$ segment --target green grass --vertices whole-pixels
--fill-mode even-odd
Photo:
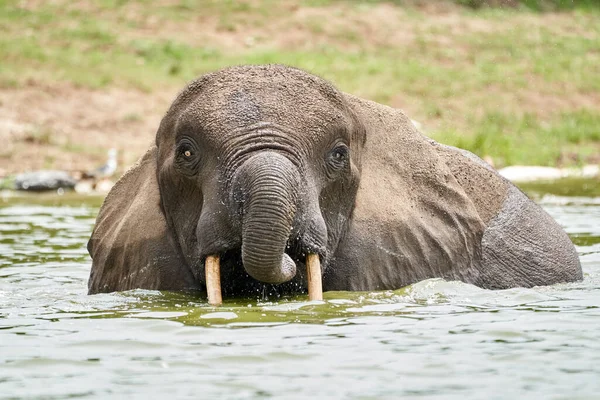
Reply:
[[[515,8],[541,12],[550,11],[564,11],[578,9],[591,9],[598,8],[600,5],[596,0],[516,0],[512,1],[502,0],[451,0],[446,3],[451,2],[465,7],[477,10],[483,8]],[[432,2],[437,0],[363,0],[362,3],[370,3],[374,4],[383,2],[395,4],[401,6],[416,6],[425,4],[429,1]],[[323,6],[330,5],[333,3],[350,2],[353,0],[305,0],[304,4],[312,6]]]
[[[516,7],[531,10],[543,12],[546,11],[563,11],[577,9],[591,9],[599,7],[597,0],[519,0],[514,2]],[[484,7],[502,7],[503,1],[497,0],[456,0],[457,3],[469,7],[477,9]]]
[[[533,115],[527,114],[521,117],[497,113],[491,113],[472,123],[475,128],[474,134],[467,136],[453,130],[441,131],[434,135],[435,139],[448,144],[466,149],[481,156],[487,156],[492,157],[497,167],[516,164],[553,166],[559,164],[580,164],[584,162],[586,157],[599,154],[600,146],[583,146],[590,143],[600,144],[600,114],[589,110],[583,110],[575,112],[562,114],[549,121],[541,121]],[[571,160],[563,160],[562,157],[571,157]]]
[[[529,182],[523,182],[519,183],[519,187],[525,191],[530,197],[539,198],[549,194],[559,196],[565,196],[569,197],[578,196],[593,198],[600,197],[600,180],[597,178],[590,179],[582,178],[563,178],[565,179],[553,180],[548,180]]]
[[[186,0],[167,2],[105,0],[98,2],[46,3],[31,9],[19,8],[17,2],[0,0],[0,87],[18,88],[22,85],[68,83],[87,88],[100,89],[114,86],[151,92],[159,88],[179,89],[188,81],[203,73],[229,65],[251,63],[284,63],[306,69],[334,82],[342,90],[405,109],[411,117],[423,123],[426,133],[441,141],[466,148],[478,154],[492,156],[500,166],[518,163],[548,165],[582,163],[596,155],[600,147],[600,9],[595,1],[525,0],[516,8],[480,8],[480,1],[455,1],[470,7],[452,6],[454,21],[447,22],[420,9],[416,0],[385,2],[388,7],[397,7],[397,19],[366,28],[360,19],[369,18],[381,1],[306,0],[302,5],[322,12],[321,17],[300,18],[293,2],[266,0],[240,1],[198,1]],[[303,39],[291,47],[278,41],[289,32],[302,35]],[[220,36],[234,37],[233,46],[221,45]],[[396,37],[389,34],[403,26],[407,34]],[[202,36],[212,28],[214,36]],[[250,36],[252,45],[244,45]],[[187,27],[180,34],[179,25]],[[539,13],[557,10],[561,13]],[[90,10],[76,4],[89,5]],[[173,28],[160,30],[163,25]]]

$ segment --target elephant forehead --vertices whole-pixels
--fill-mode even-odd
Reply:
[[[170,114],[177,115],[181,126],[194,124],[206,132],[216,132],[221,135],[225,130],[233,130],[261,123],[271,123],[290,128],[311,132],[318,132],[326,130],[334,124],[343,124],[348,117],[348,109],[342,94],[327,81],[302,71],[283,66],[247,66],[226,69],[206,75],[191,83],[179,96],[172,106]]]
[[[207,124],[213,123],[224,124],[232,128],[237,128],[262,122],[270,122],[291,127],[320,129],[333,123],[343,120],[343,110],[337,107],[333,103],[313,92],[307,90],[300,94],[288,91],[279,87],[239,88],[232,87],[213,96],[208,96],[198,106],[202,111],[200,115]]]
[[[189,134],[195,132],[211,142],[216,144],[224,140],[242,136],[259,130],[265,134],[269,132],[274,132],[276,136],[283,136],[313,143],[319,143],[328,138],[333,134],[347,130],[352,121],[345,113],[322,99],[309,102],[304,99],[299,100],[276,91],[271,92],[267,95],[243,89],[222,91],[212,96],[199,96],[194,104],[187,108],[180,116],[177,130],[179,134]]]

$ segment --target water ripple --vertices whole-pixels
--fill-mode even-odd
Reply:
[[[451,399],[476,398],[594,398],[600,391],[600,305],[597,298],[600,287],[600,203],[597,199],[544,197],[541,201],[550,214],[562,224],[576,244],[585,273],[584,281],[538,288],[489,291],[463,283],[432,279],[395,291],[366,293],[328,292],[323,302],[307,302],[305,297],[289,297],[277,301],[227,300],[221,308],[209,306],[204,298],[186,294],[139,290],[113,294],[86,295],[86,284],[91,262],[85,248],[98,208],[97,201],[74,200],[65,205],[4,204],[0,210],[0,397],[38,398],[183,397],[234,398],[283,397],[379,398],[418,397]]]

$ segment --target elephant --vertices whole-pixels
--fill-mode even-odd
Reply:
[[[160,122],[153,146],[118,181],[104,200],[87,247],[93,261],[88,284],[89,294],[137,289],[204,292],[206,288],[205,265],[208,256],[219,255],[223,295],[228,297],[277,296],[307,292],[306,254],[319,255],[323,291],[360,291],[393,290],[430,278],[457,280],[488,289],[537,286],[582,280],[582,270],[576,249],[560,225],[513,184],[499,175],[490,165],[468,151],[441,144],[421,134],[402,111],[339,91],[330,82],[297,68],[272,64],[230,67],[203,75],[186,86],[178,95]]]

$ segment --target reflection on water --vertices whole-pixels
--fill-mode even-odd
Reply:
[[[226,300],[223,307],[210,307],[204,298],[190,294],[143,291],[86,296],[86,283],[91,264],[85,248],[100,201],[80,198],[12,199],[0,206],[0,398],[132,397],[249,398],[271,397],[396,398],[402,396],[432,398],[595,398],[600,392],[600,305],[600,199],[591,197],[560,197],[549,195],[537,197],[548,212],[562,224],[578,247],[585,275],[583,282],[538,288],[489,291],[457,282],[429,280],[395,291],[366,293],[326,292],[324,302],[309,303],[303,296],[277,300]]]

